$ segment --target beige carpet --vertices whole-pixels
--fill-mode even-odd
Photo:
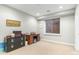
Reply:
[[[6,53],[2,53],[2,55],[47,55],[54,54],[52,55],[59,54],[57,55],[62,54],[76,54],[75,50],[74,52],[74,47],[72,46],[68,46],[54,43],[50,43],[45,41],[40,41],[31,45],[27,45],[24,47],[18,49],[11,52]]]

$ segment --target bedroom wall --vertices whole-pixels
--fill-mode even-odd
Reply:
[[[74,21],[74,15],[73,14],[71,15],[61,16],[60,19],[60,34],[46,34],[45,31],[45,21],[43,20],[39,21],[39,31],[41,34],[42,41],[43,40],[51,42],[58,42],[67,44],[72,45],[74,44],[75,35],[73,34],[75,33],[74,30],[74,23],[75,19]]]
[[[24,33],[29,32],[37,32],[37,20],[33,17],[27,14],[13,8],[8,7],[3,5],[0,5],[0,51],[4,50],[3,49],[4,38],[7,34],[8,35],[12,33],[12,31],[16,30],[20,30]],[[6,24],[6,19],[18,20],[21,21],[21,26],[19,27],[7,27]]]
[[[75,48],[78,52],[79,50],[79,3],[76,7],[75,14]]]

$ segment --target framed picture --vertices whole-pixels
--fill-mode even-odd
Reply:
[[[6,26],[15,27],[20,27],[21,25],[21,21],[14,20],[6,19]]]

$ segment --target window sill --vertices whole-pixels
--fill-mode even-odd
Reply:
[[[60,36],[62,34],[50,33],[44,33],[44,35],[53,36]]]

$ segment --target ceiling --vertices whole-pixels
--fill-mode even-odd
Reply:
[[[70,9],[75,8],[76,5],[72,4],[8,4],[8,6],[12,7],[24,12],[36,17],[37,17],[49,14],[62,11]]]

